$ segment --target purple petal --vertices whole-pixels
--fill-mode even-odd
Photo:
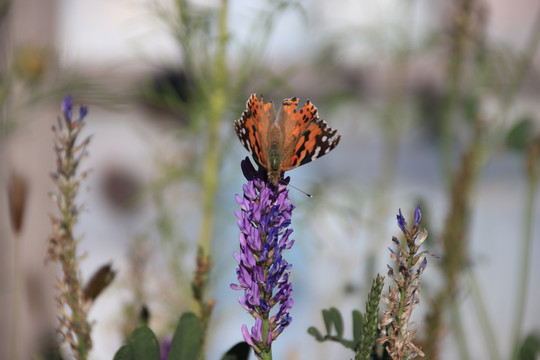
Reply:
[[[235,290],[239,290],[243,289],[242,287],[236,284],[232,283],[231,282],[230,287],[231,289]]]
[[[420,204],[419,204],[416,209],[414,215],[414,227],[416,227],[420,224],[422,217],[421,211],[421,207]]]
[[[63,100],[61,107],[62,112],[67,120],[70,121],[71,121],[72,117],[72,99],[71,95],[67,95]]]
[[[254,339],[260,342],[262,341],[262,321],[260,318],[256,318],[255,324],[253,328],[252,326],[252,335]]]
[[[86,106],[81,106],[80,109],[79,117],[79,121],[83,120],[87,115],[88,113],[88,107]]]
[[[406,221],[402,214],[401,209],[399,209],[399,212],[397,216],[397,219],[399,227],[401,228],[403,232],[406,232]]]
[[[241,331],[245,341],[251,346],[255,346],[255,345],[251,336],[249,333],[249,332],[246,325],[244,325],[246,324],[242,325]]]

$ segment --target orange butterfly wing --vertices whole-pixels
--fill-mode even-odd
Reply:
[[[317,108],[308,100],[299,111],[298,109],[298,99],[295,97],[284,100],[280,112],[279,121],[279,125],[284,133],[284,153],[282,163],[281,171],[287,171],[312,161],[328,153],[338,145],[341,137],[339,134],[334,138],[338,131],[329,127],[325,121],[319,118]]]
[[[256,162],[263,167],[268,168],[268,160],[266,152],[268,148],[268,133],[270,126],[274,123],[275,117],[275,112],[272,101],[264,105],[263,96],[259,99],[256,94],[252,94],[240,119],[234,122],[236,132],[242,144],[250,153]]]

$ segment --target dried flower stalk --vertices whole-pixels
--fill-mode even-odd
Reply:
[[[393,360],[412,359],[418,356],[425,356],[419,347],[413,343],[416,331],[412,330],[410,318],[414,309],[419,302],[420,288],[420,277],[427,264],[426,251],[419,252],[420,247],[427,237],[427,231],[417,229],[421,219],[420,205],[415,212],[415,220],[412,230],[409,230],[406,222],[400,210],[397,217],[399,225],[406,238],[406,247],[394,236],[392,240],[396,246],[396,250],[390,249],[392,260],[396,261],[394,267],[389,266],[388,276],[397,284],[390,287],[388,295],[383,296],[383,301],[387,302],[388,307],[379,325],[382,337],[376,341],[385,345],[387,351]]]
[[[77,255],[77,246],[81,238],[76,238],[72,232],[82,207],[75,202],[82,180],[86,177],[87,172],[77,173],[81,161],[87,154],[85,150],[90,140],[89,136],[78,144],[77,139],[84,126],[83,120],[87,113],[87,107],[80,107],[79,120],[72,120],[71,96],[67,96],[62,103],[63,116],[58,118],[58,125],[52,128],[55,140],[55,149],[57,157],[57,170],[50,175],[57,188],[57,192],[51,195],[57,206],[60,214],[58,217],[51,215],[53,231],[49,238],[48,259],[60,263],[62,271],[56,283],[58,293],[55,299],[58,307],[58,331],[63,337],[62,341],[69,344],[75,358],[79,360],[86,359],[92,344],[90,336],[91,326],[87,318],[89,303],[84,294],[79,267],[81,257]]]

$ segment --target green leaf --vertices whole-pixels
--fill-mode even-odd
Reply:
[[[330,310],[323,309],[322,312],[323,320],[325,324],[326,332],[328,336],[331,334],[332,325],[333,321],[332,320],[332,316]]]
[[[202,325],[198,317],[193,312],[186,312],[181,316],[173,337],[169,354],[168,360],[189,360],[198,359],[202,341],[203,332]]]
[[[224,354],[221,360],[247,360],[249,356],[250,350],[251,348],[248,343],[244,341],[236,344]]]
[[[320,342],[324,341],[324,338],[317,328],[313,327],[309,327],[307,331],[308,333],[309,334],[313,336],[316,340]]]
[[[343,319],[338,309],[334,307],[333,307],[329,310],[331,317],[331,318],[337,333],[337,335],[340,339],[343,335],[344,327],[343,323]]]
[[[356,341],[346,340],[347,339],[343,339],[339,341],[345,348],[348,348],[354,351],[356,348],[358,344]]]
[[[159,344],[154,334],[150,328],[144,325],[143,325],[136,328],[131,334],[128,339],[127,344],[131,351],[132,355],[131,359],[136,360],[160,360],[160,355]]]
[[[123,345],[116,353],[113,359],[114,360],[133,360],[133,357],[131,349],[128,345]]]
[[[363,331],[363,316],[359,310],[353,310],[352,315],[353,336],[353,340],[357,341],[361,338]]]
[[[506,145],[510,148],[516,150],[524,150],[528,145],[534,135],[534,128],[532,119],[529,117],[522,117],[509,131],[506,138]]]
[[[537,359],[540,352],[540,334],[536,333],[531,333],[524,339],[520,347],[518,359],[521,360],[533,360]]]

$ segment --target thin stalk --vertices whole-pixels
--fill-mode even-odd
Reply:
[[[228,9],[228,0],[221,0],[221,7],[219,15],[219,23],[218,46],[214,66],[215,76],[213,80],[213,88],[208,98],[209,102],[207,150],[204,161],[203,176],[203,214],[200,232],[199,245],[204,255],[210,254],[211,239],[213,232],[214,218],[215,198],[218,182],[218,175],[221,151],[221,146],[219,136],[220,121],[226,108],[226,93],[225,89],[227,76],[226,61],[226,49],[228,37],[228,27],[227,23]]]
[[[228,0],[221,0],[218,23],[218,41],[216,53],[214,60],[214,75],[212,81],[212,87],[208,99],[209,103],[208,120],[208,131],[207,144],[202,178],[203,188],[203,211],[199,239],[199,249],[203,258],[210,255],[211,243],[213,233],[214,221],[215,199],[218,186],[219,168],[221,157],[221,145],[219,135],[220,123],[227,106],[226,81],[227,81],[226,50],[228,39],[228,25],[227,21],[228,13]],[[205,336],[210,315],[205,306],[203,293],[207,283],[200,290],[200,319],[204,325],[203,343],[201,347],[200,359],[204,359]]]
[[[482,329],[481,333],[483,334],[486,346],[490,354],[490,358],[494,360],[502,360],[495,336],[493,332],[493,328],[487,312],[484,299],[478,285],[478,282],[475,275],[472,271],[467,271],[467,278],[472,292],[472,298],[476,313]]]
[[[515,322],[513,328],[514,345],[513,350],[512,359],[518,359],[518,349],[520,341],[526,303],[528,288],[531,251],[533,236],[532,236],[534,224],[534,214],[535,200],[538,188],[538,175],[534,172],[530,174],[526,196],[524,231],[524,235],[522,240],[521,257],[519,258],[522,266],[518,272],[516,281],[517,287],[516,291],[517,295],[515,314],[514,318]],[[532,160],[537,162],[537,159]]]
[[[520,88],[525,77],[528,73],[540,42],[540,6],[537,15],[527,40],[524,52],[518,62],[517,68],[518,70],[515,77],[510,83],[510,85],[504,95],[502,103],[503,103],[504,118],[506,118],[511,104],[514,100]]]
[[[466,51],[465,47],[471,20],[471,14],[474,0],[459,0],[457,12],[458,13],[454,14],[455,20],[453,31],[455,32],[452,41],[450,52],[450,60],[448,64],[447,75],[448,80],[444,98],[441,124],[440,139],[441,163],[444,177],[448,182],[448,187],[452,188],[452,139],[453,121],[460,91]]]
[[[518,69],[513,79],[510,80],[510,84],[500,100],[501,104],[498,121],[497,122],[499,126],[495,127],[499,130],[494,135],[495,139],[486,145],[487,149],[484,153],[483,160],[484,164],[488,162],[490,156],[495,150],[501,142],[500,140],[506,136],[507,129],[504,125],[508,120],[511,106],[514,101],[521,86],[532,65],[533,60],[540,43],[540,8],[539,8],[534,22],[528,36],[524,50],[516,66]]]
[[[449,304],[451,316],[452,328],[455,339],[458,345],[457,347],[459,351],[460,356],[458,357],[462,360],[470,360],[469,351],[465,335],[463,329],[463,325],[461,319],[461,314],[458,306],[455,299],[450,299]]]
[[[13,298],[14,300],[13,309],[12,342],[12,359],[17,360],[20,358],[19,353],[18,339],[19,331],[19,323],[20,301],[20,285],[21,281],[20,256],[20,252],[21,242],[17,234],[15,239],[14,258],[14,294]]]

